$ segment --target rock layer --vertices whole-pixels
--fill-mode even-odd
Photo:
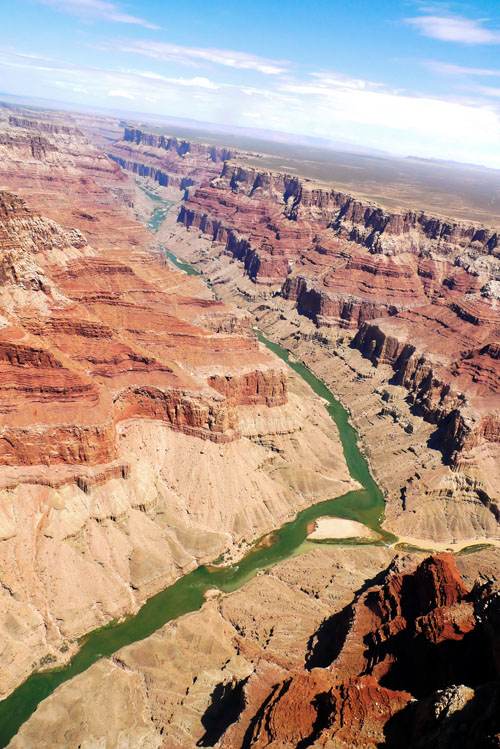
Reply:
[[[500,496],[496,487],[500,424],[498,341],[500,337],[497,290],[500,267],[496,231],[414,212],[392,214],[326,187],[292,175],[264,171],[228,160],[217,178],[197,188],[179,208],[178,223],[190,230],[185,236],[168,218],[160,234],[176,248],[179,255],[202,267],[223,298],[238,299],[270,333],[276,333],[286,347],[310,349],[329,384],[339,379],[326,368],[339,348],[351,342],[376,368],[391,367],[394,376],[365,372],[367,376],[402,386],[407,416],[383,403],[379,415],[393,418],[410,431],[415,429],[414,415],[422,416],[433,428],[418,452],[437,447],[447,485],[436,490],[437,478],[421,485],[421,494],[435,493],[444,504],[446,492],[453,503],[466,495],[485,506],[493,517],[486,533],[479,533],[474,519],[459,534],[469,539],[484,535],[499,539]],[[419,471],[404,476],[406,486],[396,489],[402,520],[397,530],[404,533],[404,518],[413,526],[414,518],[408,518],[409,497],[417,494],[422,477]],[[433,537],[457,539],[451,506],[445,513],[449,531],[432,532]],[[347,393],[345,405],[355,411],[356,385],[353,377],[352,392]],[[423,511],[415,499],[410,513]],[[352,358],[347,350],[341,358]],[[467,505],[459,513],[467,515]]]
[[[131,611],[185,572],[228,551],[240,556],[250,541],[281,524],[309,504],[353,488],[337,436],[319,400],[297,383],[290,394],[284,365],[259,346],[246,315],[214,299],[201,280],[172,269],[150,235],[132,216],[135,183],[75,128],[16,115],[15,121],[0,120],[0,186],[0,225],[0,551],[3,649],[2,696],[43,663],[65,661],[75,649],[77,637]]]
[[[357,746],[455,746],[455,736],[448,734],[445,717],[463,710],[487,682],[490,696],[489,721],[479,712],[469,714],[468,736],[474,735],[474,746],[494,745],[500,731],[500,723],[494,714],[499,685],[499,665],[495,656],[498,644],[495,630],[500,611],[498,591],[493,592],[490,584],[478,585],[469,594],[450,555],[425,559],[415,570],[401,572],[394,566],[384,575],[381,584],[370,586],[354,599],[353,604],[324,622],[312,642],[306,663],[308,671],[301,671],[274,685],[252,718],[242,717],[236,727],[229,729],[220,746]],[[421,734],[426,701],[445,702],[441,711],[436,709],[434,722],[427,713],[426,737]],[[452,708],[446,690],[459,690],[468,696]],[[243,742],[238,739],[246,725]],[[448,707],[448,715],[439,714]]]

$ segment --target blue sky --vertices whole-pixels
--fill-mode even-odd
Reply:
[[[383,149],[395,154],[459,160],[500,168],[500,5],[498,0],[482,0],[470,3],[434,3],[346,0],[254,0],[253,4],[193,0],[184,4],[160,0],[126,1],[96,0],[16,0],[3,15],[0,36],[0,92],[48,98],[78,104],[195,119],[238,126],[271,129]]]

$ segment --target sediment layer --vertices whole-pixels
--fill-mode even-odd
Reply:
[[[341,494],[355,486],[348,474],[338,437],[319,400],[297,383],[289,390],[285,367],[258,344],[247,315],[214,299],[202,281],[172,269],[150,233],[133,218],[136,183],[76,128],[18,115],[10,123],[0,111],[0,312],[0,591],[3,604],[2,697],[43,664],[64,662],[76,649],[76,637],[138,608],[146,599],[201,562],[208,562],[227,551],[241,555],[253,539],[278,526],[311,503]]]

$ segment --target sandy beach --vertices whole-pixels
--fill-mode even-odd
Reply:
[[[358,537],[368,539],[373,539],[377,538],[377,534],[369,528],[361,523],[352,520],[334,517],[322,517],[315,521],[315,526],[313,531],[307,535],[310,540],[350,538]]]

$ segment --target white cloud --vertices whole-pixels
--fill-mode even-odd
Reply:
[[[448,63],[430,60],[423,61],[424,66],[433,72],[440,74],[447,75],[488,76],[500,76],[500,70],[479,68],[470,68]]]
[[[173,87],[186,87],[215,90],[226,84],[217,84],[205,77],[197,76],[191,78],[171,77],[164,76],[155,72],[126,69],[113,70],[74,65],[33,54],[22,53],[12,50],[0,50],[0,67],[16,68],[35,72],[58,74],[58,80],[51,79],[54,85],[74,89],[74,84],[79,85],[84,82],[94,86],[94,90],[104,87],[109,88],[110,82],[112,87],[109,95],[118,95],[122,96],[125,91],[129,92],[128,98],[140,98],[143,91],[145,97],[151,86],[155,92]],[[135,87],[134,96],[130,94],[130,89]],[[68,79],[65,83],[60,79],[64,76]],[[127,84],[127,89],[123,88],[123,84]]]
[[[320,113],[336,122],[344,121],[366,126],[385,127],[389,130],[398,130],[425,136],[434,140],[441,138],[447,141],[469,140],[476,144],[479,139],[485,144],[499,141],[500,129],[500,117],[489,105],[472,105],[446,99],[433,98],[429,96],[416,96],[380,89],[379,85],[366,82],[365,87],[355,78],[351,83],[334,75],[324,75],[322,79],[312,82],[283,82],[278,86],[281,91],[300,95],[308,100],[305,106],[312,112]]]
[[[496,87],[491,87],[481,86],[476,89],[479,93],[485,96],[492,97],[500,97],[500,88]]]
[[[468,161],[500,168],[500,107],[498,103],[498,89],[484,89],[482,99],[437,98],[389,89],[380,83],[328,72],[312,73],[305,77],[295,78],[282,76],[266,78],[266,86],[241,86],[213,81],[206,77],[168,77],[157,72],[128,69],[111,69],[73,65],[35,55],[0,49],[0,78],[5,81],[22,80],[22,88],[16,86],[17,92],[36,96],[41,89],[48,98],[56,95],[61,85],[74,94],[69,98],[82,104],[124,108],[141,113],[186,117],[228,125],[254,126],[380,148],[400,154]],[[76,88],[84,88],[89,94],[77,95]],[[490,102],[485,104],[485,95],[491,96]]]
[[[309,75],[316,80],[318,84],[324,87],[338,86],[348,89],[356,89],[361,90],[381,88],[383,84],[367,80],[350,77],[344,74],[327,72],[313,72]]]
[[[495,44],[500,43],[500,31],[487,28],[484,24],[490,19],[469,19],[463,16],[453,15],[421,15],[421,16],[405,19],[405,22],[411,25],[421,34],[439,40],[451,42],[460,42],[468,44]]]
[[[37,0],[43,4],[47,5],[57,10],[65,12],[87,19],[91,19],[98,18],[120,23],[139,25],[149,29],[159,29],[160,27],[145,20],[126,13],[121,11],[119,7],[115,4],[104,0]]]
[[[136,71],[130,70],[132,71],[123,71],[149,79],[161,81],[178,85],[196,87],[215,90],[222,87],[205,77],[196,76],[191,78],[167,77],[151,72]]]
[[[110,90],[107,92],[107,96],[114,97],[127,98],[125,99],[135,100],[136,97],[127,91],[121,90]]]
[[[277,61],[242,52],[212,48],[204,48],[183,46],[165,42],[154,42],[139,40],[127,40],[121,42],[117,41],[105,47],[128,53],[133,53],[149,57],[158,60],[185,65],[196,66],[207,63],[239,69],[254,70],[267,75],[275,75],[283,73],[287,70],[287,62]]]

